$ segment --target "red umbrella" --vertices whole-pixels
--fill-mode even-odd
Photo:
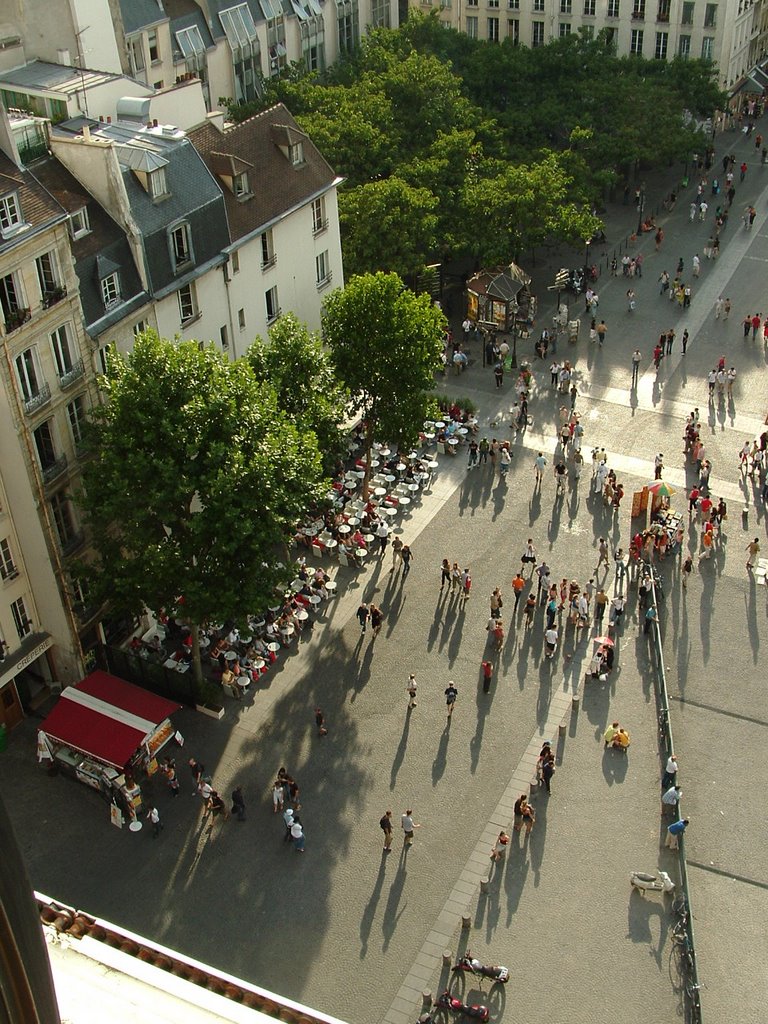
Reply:
[[[593,638],[593,643],[605,646],[613,647],[615,644],[613,639],[607,636],[598,636]]]

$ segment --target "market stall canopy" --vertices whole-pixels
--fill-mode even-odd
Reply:
[[[73,748],[100,761],[122,770],[135,753],[161,723],[182,706],[101,671],[95,671],[77,684],[62,691],[61,697],[51,713],[42,724],[40,731],[52,740]]]

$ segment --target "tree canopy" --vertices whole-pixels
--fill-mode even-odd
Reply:
[[[577,32],[535,48],[476,40],[441,25],[436,10],[426,16],[414,10],[399,30],[376,29],[363,39],[357,51],[323,73],[305,73],[296,65],[268,83],[259,103],[229,109],[237,120],[283,100],[338,173],[346,177],[340,193],[345,261],[353,271],[394,270],[408,277],[426,264],[489,249],[504,263],[541,240],[566,242],[585,234],[592,207],[600,204],[606,188],[645,169],[665,165],[705,145],[695,125],[726,101],[716,84],[713,65],[702,61],[669,61],[617,56],[606,32],[593,39]],[[551,192],[565,207],[562,216],[548,208],[541,218],[535,204]],[[478,210],[483,210],[484,236],[478,245]],[[520,189],[504,203],[504,188]],[[510,233],[510,215],[522,226]],[[493,202],[490,211],[482,206],[483,196]],[[402,235],[402,253],[395,244]]]
[[[337,381],[330,358],[319,337],[311,332],[291,313],[281,315],[270,328],[268,342],[257,337],[246,354],[256,380],[273,388],[276,395],[278,408],[284,412],[302,436],[316,436],[326,474],[331,475],[338,457],[347,452],[342,426],[345,420],[348,395]]]
[[[430,410],[435,371],[440,364],[445,317],[426,294],[417,295],[407,289],[395,273],[378,273],[351,278],[344,290],[337,289],[329,295],[324,304],[322,316],[323,335],[338,375],[350,392],[353,407],[365,422],[366,475],[363,482],[363,493],[367,494],[372,443],[376,437],[401,447],[411,447]]]
[[[107,402],[94,411],[94,426],[89,443],[93,458],[86,463],[81,503],[92,530],[96,559],[87,572],[99,595],[122,611],[173,609],[192,626],[197,679],[201,679],[196,625],[209,620],[241,620],[272,602],[279,573],[274,567],[287,536],[309,506],[328,488],[323,482],[317,439],[312,433],[300,431],[280,404],[274,386],[258,381],[247,359],[230,362],[211,347],[200,351],[197,341],[169,342],[148,331],[137,339],[130,356],[112,355],[102,386]]]

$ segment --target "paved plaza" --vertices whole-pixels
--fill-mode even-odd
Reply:
[[[658,255],[650,235],[638,242],[646,258],[634,314],[626,312],[626,280],[601,277],[599,313],[610,329],[603,350],[588,344],[585,320],[579,342],[559,354],[575,361],[585,450],[604,445],[627,495],[617,517],[590,493],[589,468],[558,503],[551,471],[560,400],[549,388],[548,365],[537,362],[529,430],[515,436],[507,425],[514,398],[514,375],[498,391],[475,341],[467,373],[441,381],[439,390],[474,399],[484,436],[513,439],[514,458],[506,483],[488,465],[467,471],[466,456],[441,456],[433,486],[399,526],[415,557],[409,578],[390,572],[391,556],[370,559],[362,571],[338,568],[339,591],[310,638],[283,658],[242,706],[229,700],[221,723],[184,709],[177,720],[185,739],[178,798],[153,783],[166,829],[157,841],[111,828],[106,808],[92,792],[63,777],[49,778],[34,760],[35,719],[15,730],[0,761],[0,782],[36,889],[354,1024],[404,1024],[417,1018],[423,989],[437,993],[446,982],[441,953],[470,947],[481,959],[510,966],[513,980],[491,993],[492,1020],[586,1024],[622,1018],[653,1023],[682,1018],[682,995],[669,935],[670,915],[660,897],[630,895],[629,872],[675,866],[662,846],[656,710],[651,666],[632,588],[609,682],[583,682],[593,643],[566,627],[554,660],[544,659],[542,608],[530,630],[512,613],[512,580],[529,536],[554,577],[586,581],[595,574],[598,538],[628,547],[631,494],[653,478],[653,456],[661,450],[677,510],[686,509],[682,433],[687,412],[700,407],[714,492],[730,505],[724,541],[710,562],[696,565],[686,595],[673,559],[660,567],[667,594],[660,617],[685,813],[692,819],[686,840],[706,1022],[734,1016],[743,1024],[764,1019],[768,870],[764,807],[766,719],[762,649],[767,640],[768,586],[745,571],[745,544],[757,534],[768,555],[767,519],[739,474],[737,451],[765,429],[767,348],[742,336],[743,315],[768,312],[766,293],[768,169],[754,163],[750,142],[733,133],[718,140],[718,162],[726,146],[751,161],[716,262],[705,261],[687,312],[659,296],[658,274],[702,251],[710,225],[688,222],[686,195],[662,222],[667,236]],[[490,849],[500,828],[511,830],[513,800],[528,788],[541,740],[552,739],[559,757],[551,795],[534,794],[537,822],[528,839],[515,832],[503,860],[491,870]],[[204,762],[222,793],[242,784],[248,806],[248,821],[203,825],[183,759],[193,754]],[[307,850],[301,857],[283,842],[283,821],[271,811],[270,786],[281,764],[300,781]],[[739,371],[732,404],[708,406],[706,374],[721,354]],[[470,568],[474,587],[467,603],[438,589],[443,557]],[[504,593],[505,645],[495,660],[487,634],[488,598],[495,585]],[[362,599],[379,603],[386,617],[380,637],[362,636],[354,612]],[[627,756],[603,750],[602,731],[615,717],[628,727],[633,740]],[[534,288],[543,302],[537,333],[518,347],[527,359],[548,313],[545,297],[553,266],[537,268]],[[656,374],[650,356],[661,330],[677,330],[675,349]],[[608,212],[609,241],[631,231],[634,210],[620,206]],[[419,825],[412,849],[401,851],[400,814],[410,806]],[[378,821],[388,807],[396,824],[392,854],[384,855]],[[534,493],[533,457],[542,449],[549,461],[542,488]],[[449,726],[442,692],[454,679],[460,694]],[[639,387],[630,394],[631,352],[644,353]],[[483,694],[481,662],[490,655],[496,665],[490,694]],[[715,320],[712,307],[720,294],[732,299],[730,320]],[[759,210],[753,229],[745,231],[738,215],[748,202]],[[417,674],[417,708],[407,711],[407,673]],[[318,737],[312,712],[321,705],[329,735]],[[692,337],[684,357],[678,342],[685,326]],[[699,526],[688,541],[698,556]],[[614,586],[613,568],[597,577]]]

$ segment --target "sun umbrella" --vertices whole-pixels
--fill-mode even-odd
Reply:
[[[593,638],[593,643],[605,646],[613,647],[615,644],[613,639],[607,636],[598,636]]]
[[[647,486],[647,490],[652,494],[663,497],[670,497],[676,493],[674,489],[669,484],[662,480],[655,480]]]

